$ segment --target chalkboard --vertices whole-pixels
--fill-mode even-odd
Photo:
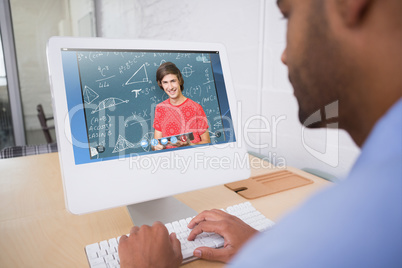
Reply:
[[[131,51],[77,51],[77,56],[88,136],[88,141],[91,148],[91,158],[98,158],[111,157],[121,154],[139,153],[152,151],[150,145],[143,147],[140,142],[144,140],[151,141],[154,135],[153,122],[156,105],[168,98],[167,94],[159,87],[156,81],[156,70],[163,62],[173,62],[181,71],[184,81],[183,95],[200,104],[203,108],[208,120],[211,143],[225,142],[225,136],[222,130],[222,120],[217,95],[217,91],[209,53],[185,52],[187,53],[171,52],[162,53]]]

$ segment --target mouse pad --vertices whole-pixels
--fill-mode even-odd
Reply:
[[[248,179],[226,184],[224,185],[228,188],[234,191],[243,197],[247,199],[253,199],[272,194],[303,186],[314,183],[312,180],[308,179],[287,170],[279,171],[267,174],[251,177]]]

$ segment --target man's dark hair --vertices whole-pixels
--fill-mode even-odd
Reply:
[[[161,64],[156,73],[156,80],[160,88],[163,90],[163,88],[161,82],[164,76],[171,74],[176,75],[180,84],[180,88],[182,92],[184,87],[183,88],[184,81],[181,73],[174,63],[170,62],[166,62],[162,64]]]

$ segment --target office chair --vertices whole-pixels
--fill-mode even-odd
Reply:
[[[45,116],[43,108],[41,104],[38,104],[37,107],[38,114],[37,115],[40,122],[41,127],[45,136],[47,143],[53,143],[53,140],[50,134],[50,129],[54,129],[56,127],[52,126],[48,126],[47,123],[48,120],[53,120],[53,117],[47,117]]]

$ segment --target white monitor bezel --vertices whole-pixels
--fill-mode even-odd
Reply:
[[[49,74],[52,96],[52,100],[60,162],[65,198],[66,207],[72,214],[81,214],[148,201],[198,189],[219,185],[234,181],[245,179],[250,176],[247,153],[244,147],[240,146],[241,135],[238,131],[236,101],[225,48],[222,44],[144,40],[129,40],[96,38],[52,37],[48,43],[47,51]],[[125,50],[136,49],[140,50],[207,51],[219,51],[222,69],[236,138],[236,142],[225,144],[192,148],[175,152],[171,150],[158,154],[146,155],[150,160],[163,156],[172,158],[172,154],[177,153],[185,159],[190,159],[190,167],[184,175],[180,169],[167,169],[159,170],[153,174],[151,170],[135,168],[133,163],[139,163],[139,158],[124,158],[78,165],[75,164],[68,110],[62,63],[62,49],[108,49]],[[223,159],[228,165],[222,166],[222,163],[214,165],[202,163],[197,165],[200,159]]]

